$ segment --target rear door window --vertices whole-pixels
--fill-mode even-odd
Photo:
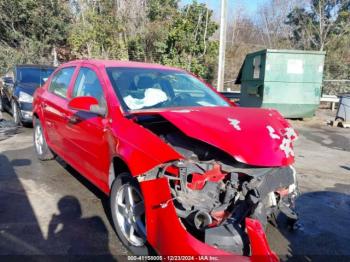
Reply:
[[[49,91],[61,97],[66,98],[67,96],[67,91],[73,75],[74,73],[75,67],[68,67],[60,70],[55,74],[51,82],[49,89]]]

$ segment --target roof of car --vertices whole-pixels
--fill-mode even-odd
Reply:
[[[29,64],[19,64],[21,65],[16,65],[17,68],[21,67],[25,67],[38,68],[57,68],[54,66],[49,65],[45,65]]]
[[[95,65],[100,67],[127,67],[140,68],[161,69],[166,70],[170,70],[185,71],[182,69],[158,64],[148,63],[139,62],[127,61],[108,60],[90,59],[86,59],[84,60],[76,60],[65,63],[65,65],[74,64],[86,63]]]

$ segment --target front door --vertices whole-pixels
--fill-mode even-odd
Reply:
[[[44,120],[43,125],[45,125],[46,134],[51,146],[52,146],[55,151],[64,157],[65,157],[65,152],[70,151],[65,146],[63,139],[63,126],[65,125],[67,114],[68,101],[67,92],[72,80],[75,69],[75,67],[65,67],[56,72],[52,79],[48,88],[48,91],[43,94],[41,101],[41,105],[43,112],[44,116]]]
[[[109,165],[107,136],[105,134],[105,129],[108,124],[105,117],[93,113],[85,112],[79,112],[69,108],[69,119],[65,127],[64,135],[70,148],[74,149],[72,152],[74,158],[74,162],[78,164],[77,168],[89,179],[98,185],[103,187],[107,182],[107,176]],[[97,69],[87,66],[82,66],[79,70],[79,72],[71,92],[71,97],[90,96],[95,97],[99,102],[100,106],[106,107],[106,101],[105,94],[102,83],[99,78]]]

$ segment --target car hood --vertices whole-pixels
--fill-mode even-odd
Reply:
[[[133,112],[133,114],[149,114],[153,115],[157,114],[166,119],[188,136],[203,141],[224,151],[232,156],[238,161],[246,164],[258,166],[284,166],[292,164],[294,161],[293,141],[298,137],[294,130],[278,111],[271,109],[245,108],[239,107],[195,107],[191,108],[152,110]]]
[[[16,85],[16,89],[19,89],[29,94],[29,95],[33,95],[35,91],[40,85],[41,84],[35,83],[17,83]]]

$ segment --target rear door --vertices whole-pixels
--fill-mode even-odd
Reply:
[[[50,144],[53,149],[63,157],[65,156],[67,151],[69,151],[64,142],[63,132],[63,127],[66,123],[68,108],[68,103],[69,99],[68,94],[68,89],[72,82],[76,66],[71,66],[69,67],[65,67],[61,69],[56,72],[53,77],[48,88],[48,91],[43,94],[41,101],[41,108],[42,106],[45,121],[44,124],[47,132],[47,136]]]
[[[109,166],[108,147],[107,137],[105,135],[106,128],[108,121],[105,116],[101,116],[93,113],[77,111],[72,109],[68,109],[68,118],[70,118],[65,125],[64,135],[71,150],[72,155],[76,164],[76,168],[82,172],[89,179],[100,186],[106,185],[107,180],[107,174]],[[102,79],[99,75],[98,69],[91,65],[82,65],[79,70],[77,77],[73,86],[72,85],[71,97],[90,96],[95,97],[99,102],[100,106],[107,108],[104,86]]]

